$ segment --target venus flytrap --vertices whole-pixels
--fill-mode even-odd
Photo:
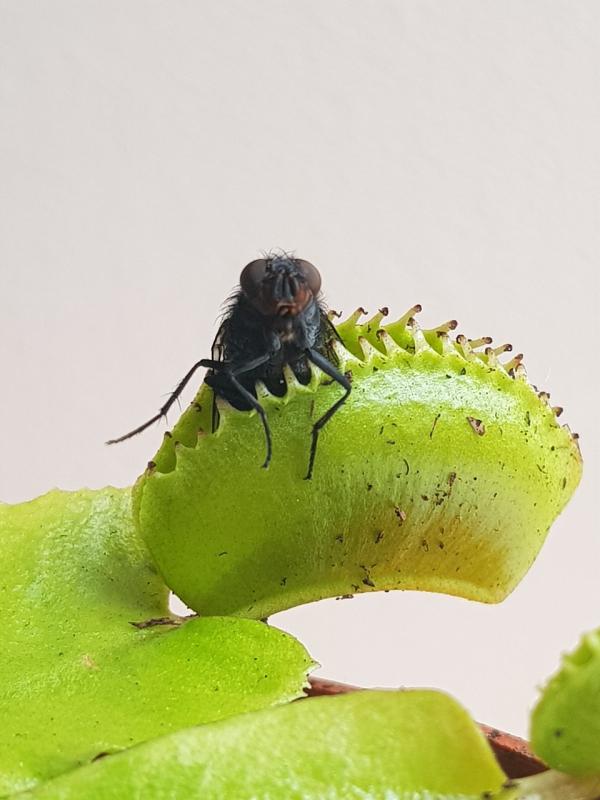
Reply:
[[[417,305],[396,321],[385,325],[385,310],[360,324],[361,309],[336,327],[342,341],[333,343],[339,368],[352,378],[352,394],[322,432],[312,481],[303,481],[311,423],[333,403],[341,390],[314,367],[309,385],[302,385],[286,370],[287,394],[276,398],[259,383],[256,392],[267,413],[273,439],[273,458],[268,471],[259,468],[263,432],[254,412],[239,412],[217,397],[219,427],[212,433],[212,392],[205,383],[164,443],[133,491],[138,526],[169,586],[197,612],[262,618],[303,602],[373,590],[410,589],[444,592],[486,602],[499,602],[516,586],[535,559],[550,526],[575,490],[581,475],[581,458],[576,438],[557,419],[560,409],[550,407],[548,394],[536,391],[527,381],[521,355],[500,362],[509,345],[492,348],[490,339],[451,338],[454,320],[425,331],[416,322]]]
[[[440,591],[486,602],[499,602],[517,585],[535,558],[549,528],[578,485],[582,463],[576,437],[557,421],[561,410],[528,383],[520,354],[506,360],[510,345],[493,348],[489,337],[473,340],[454,334],[455,320],[424,330],[415,322],[416,305],[395,322],[386,323],[386,308],[362,323],[363,309],[336,326],[341,341],[332,341],[334,362],[353,384],[349,399],[322,431],[312,480],[305,480],[311,426],[339,396],[340,388],[314,366],[306,386],[285,366],[286,394],[275,397],[259,382],[255,391],[267,414],[274,446],[269,470],[260,469],[264,433],[254,412],[235,411],[221,396],[215,400],[219,424],[213,432],[213,392],[205,383],[132,490],[54,492],[20,506],[0,505],[5,622],[1,688],[0,793],[41,800],[115,800],[128,797],[177,800],[214,797],[322,800],[593,800],[600,792],[600,638],[591,634],[549,686],[533,716],[532,739],[538,754],[557,770],[508,784],[476,725],[454,700],[434,691],[362,692],[347,697],[311,699],[270,709],[300,696],[313,661],[288,635],[254,621],[291,606],[329,596],[390,589]],[[202,616],[185,621],[167,611],[167,585]],[[159,578],[141,539],[145,540],[165,581]]]

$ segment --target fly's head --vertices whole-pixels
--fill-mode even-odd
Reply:
[[[240,279],[240,286],[243,295],[260,314],[269,319],[274,329],[283,341],[287,341],[294,337],[295,322],[313,306],[319,293],[321,285],[321,277],[317,269],[308,261],[284,254],[254,260],[243,269]]]

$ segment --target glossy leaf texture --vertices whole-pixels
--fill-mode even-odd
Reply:
[[[505,778],[482,734],[466,713],[454,700],[443,694],[426,690],[397,692],[365,691],[338,697],[308,699],[279,708],[249,714],[198,728],[184,730],[110,757],[51,782],[26,797],[37,800],[78,800],[83,797],[95,800],[120,800],[124,798],[149,798],[161,800],[360,800],[481,800],[484,793],[498,790]]]
[[[110,753],[177,729],[288,701],[301,695],[312,662],[300,644],[282,632],[258,622],[220,618],[182,620],[168,612],[168,594],[131,522],[130,490],[109,488],[97,491],[53,492],[30,502],[17,505],[0,505],[0,593],[2,608],[0,684],[0,796],[16,792]]]

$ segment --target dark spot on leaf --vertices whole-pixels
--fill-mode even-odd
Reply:
[[[398,525],[402,525],[403,524],[407,517],[406,512],[399,508],[400,507],[394,507],[394,512],[399,521],[398,520]]]
[[[467,416],[468,421],[473,430],[477,435],[482,436],[486,433],[485,425],[482,420],[471,417],[472,416]]]
[[[383,539],[384,535],[384,531],[377,531],[375,535],[374,540],[375,544],[377,544]]]
[[[112,754],[108,751],[101,751],[91,759],[92,763],[100,760]]]
[[[429,438],[431,439],[432,438],[438,421],[442,413],[438,413],[433,422],[433,424],[429,434]]]
[[[177,626],[181,624],[181,620],[169,617],[164,617],[160,618],[155,618],[138,622],[136,621],[131,621],[130,624],[140,630],[153,627],[170,625],[171,626]]]

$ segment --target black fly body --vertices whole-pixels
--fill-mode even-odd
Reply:
[[[331,345],[337,334],[327,315],[320,297],[321,278],[317,269],[307,261],[286,254],[271,255],[252,261],[242,270],[239,289],[232,298],[215,338],[210,359],[200,359],[185,375],[157,414],[141,426],[107,444],[121,442],[141,432],[165,415],[179,396],[197,369],[208,368],[205,381],[215,393],[240,410],[255,409],[262,422],[266,443],[266,455],[263,467],[269,467],[272,453],[271,434],[265,411],[256,396],[255,383],[261,380],[273,394],[282,396],[286,388],[283,372],[284,365],[288,364],[300,382],[306,384],[310,379],[310,363],[314,364],[344,389],[344,393],[313,425],[308,469],[305,478],[310,479],[313,472],[319,432],[346,400],[351,390],[350,380],[337,369],[335,356]]]

